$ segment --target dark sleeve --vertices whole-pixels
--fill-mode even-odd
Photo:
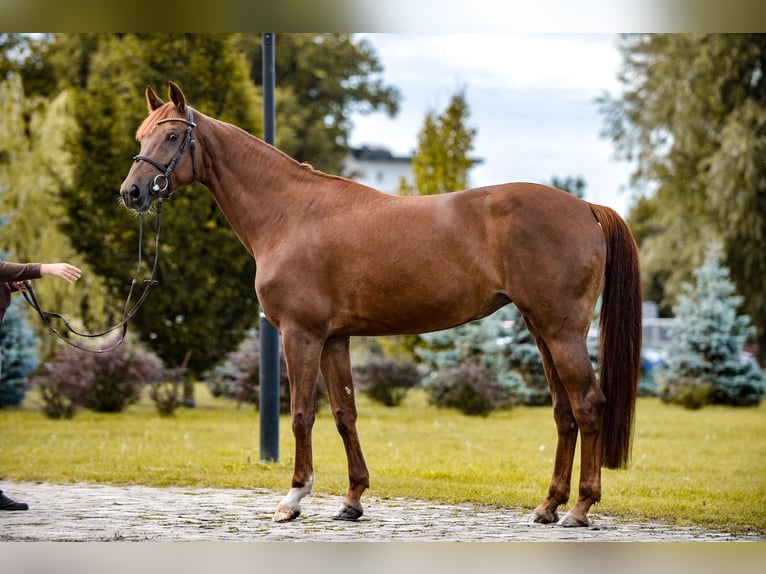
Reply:
[[[23,264],[0,261],[0,282],[14,282],[40,278],[41,276],[41,263],[31,263]]]

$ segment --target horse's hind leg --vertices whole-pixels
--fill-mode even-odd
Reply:
[[[362,516],[363,508],[360,499],[362,494],[369,486],[369,472],[362,451],[356,425],[357,415],[349,352],[349,338],[329,339],[325,344],[321,359],[321,368],[338,431],[342,438],[346,450],[349,479],[349,488],[341,508],[333,518],[342,520],[355,520]]]
[[[277,522],[283,522],[295,519],[300,515],[300,500],[311,493],[314,479],[312,444],[312,432],[316,410],[316,390],[322,341],[302,331],[283,330],[283,344],[291,392],[291,409],[292,429],[295,441],[295,461],[291,488],[276,509],[273,520]]]
[[[575,438],[569,434],[579,431],[581,440],[581,459],[580,476],[577,502],[558,523],[563,526],[588,526],[587,513],[592,505],[600,501],[601,495],[601,467],[603,454],[602,433],[602,415],[605,404],[604,396],[594,374],[584,339],[554,339],[545,340],[555,367],[558,382],[565,392],[556,394],[566,395],[570,408],[566,408],[562,397],[556,416],[560,445],[563,440],[562,455],[567,457],[570,473]]]
[[[529,521],[547,524],[559,521],[559,517],[557,511],[558,507],[568,501],[570,493],[573,462],[577,440],[578,430],[567,393],[559,377],[549,350],[547,346],[542,339],[538,337],[537,344],[542,356],[544,368],[552,396],[554,419],[558,434],[553,473],[546,499],[533,511]]]

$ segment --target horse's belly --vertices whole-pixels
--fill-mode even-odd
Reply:
[[[383,288],[376,295],[374,287],[368,287],[366,292],[338,306],[332,322],[338,334],[372,336],[420,333],[450,328],[488,315],[511,301],[504,293],[470,282],[472,284],[432,285],[427,289],[411,289],[404,283],[400,284],[398,293],[392,294]]]

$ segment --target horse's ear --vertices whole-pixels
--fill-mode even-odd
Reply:
[[[186,100],[184,95],[181,89],[178,85],[171,81],[169,81],[169,96],[171,100],[181,112],[184,112],[186,108]]]
[[[157,95],[151,87],[152,86],[147,86],[145,93],[146,97],[147,105],[150,112],[155,110],[165,104]]]

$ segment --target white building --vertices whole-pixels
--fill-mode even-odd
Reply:
[[[412,169],[412,156],[396,156],[387,148],[380,146],[363,145],[359,148],[351,148],[346,160],[344,175],[349,178],[371,187],[387,193],[396,194],[400,183],[402,177],[411,184],[413,180]]]

